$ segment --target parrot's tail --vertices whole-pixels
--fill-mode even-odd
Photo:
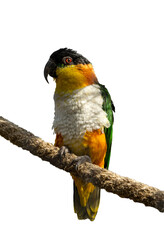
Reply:
[[[95,218],[98,210],[100,199],[100,190],[99,188],[92,185],[91,183],[85,184],[85,186],[83,189],[83,185],[81,189],[75,185],[75,181],[74,183],[74,210],[76,214],[77,212],[78,219],[90,219],[92,222]],[[88,191],[88,196],[85,200],[82,198],[84,194],[84,189],[85,187],[85,192]],[[89,189],[93,188],[92,189],[92,190]]]

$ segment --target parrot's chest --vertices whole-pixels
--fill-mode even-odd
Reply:
[[[55,132],[62,135],[64,145],[68,146],[71,150],[75,152],[74,149],[79,149],[79,154],[84,151],[82,142],[86,132],[91,132],[98,129],[102,129],[105,127],[109,127],[109,122],[107,118],[106,112],[104,112],[102,108],[103,100],[100,90],[98,85],[91,85],[84,88],[76,90],[71,93],[63,94],[59,94],[61,95],[55,93],[54,97],[55,105],[55,113],[53,125]]]

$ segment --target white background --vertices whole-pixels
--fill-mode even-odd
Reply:
[[[43,75],[44,66],[52,52],[62,47],[70,47],[87,57],[93,64],[100,83],[105,84],[111,95],[116,107],[113,144],[110,169],[123,176],[127,176],[164,190],[164,106],[164,5],[163,1],[140,0],[134,1],[93,1],[89,0],[77,1],[70,0],[66,1],[17,1],[6,0],[1,3],[0,10],[1,37],[0,50],[0,114],[11,121],[32,132],[46,141],[53,143],[55,138],[51,129],[54,109],[53,100],[53,94],[56,84],[50,79],[49,86],[45,81]],[[0,239],[4,240],[13,239],[21,240],[64,239],[141,239],[164,239],[164,215],[157,210],[132,201],[127,199],[122,199],[115,195],[102,191],[99,211],[95,221],[79,221],[73,211],[73,193],[72,180],[68,173],[56,168],[25,151],[0,138]]]

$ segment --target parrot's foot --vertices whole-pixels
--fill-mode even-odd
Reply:
[[[64,158],[68,152],[69,154],[70,152],[70,151],[66,146],[62,146],[59,151],[59,154],[61,158]]]
[[[86,155],[84,156],[77,157],[74,161],[76,162],[76,170],[78,171],[79,166],[84,163],[87,162],[92,163],[90,157]]]

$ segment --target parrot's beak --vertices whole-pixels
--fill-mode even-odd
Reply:
[[[56,78],[56,70],[57,66],[54,61],[53,62],[50,58],[49,60],[45,66],[44,71],[44,76],[47,82],[49,83],[48,80],[48,75],[49,75],[54,78]]]

